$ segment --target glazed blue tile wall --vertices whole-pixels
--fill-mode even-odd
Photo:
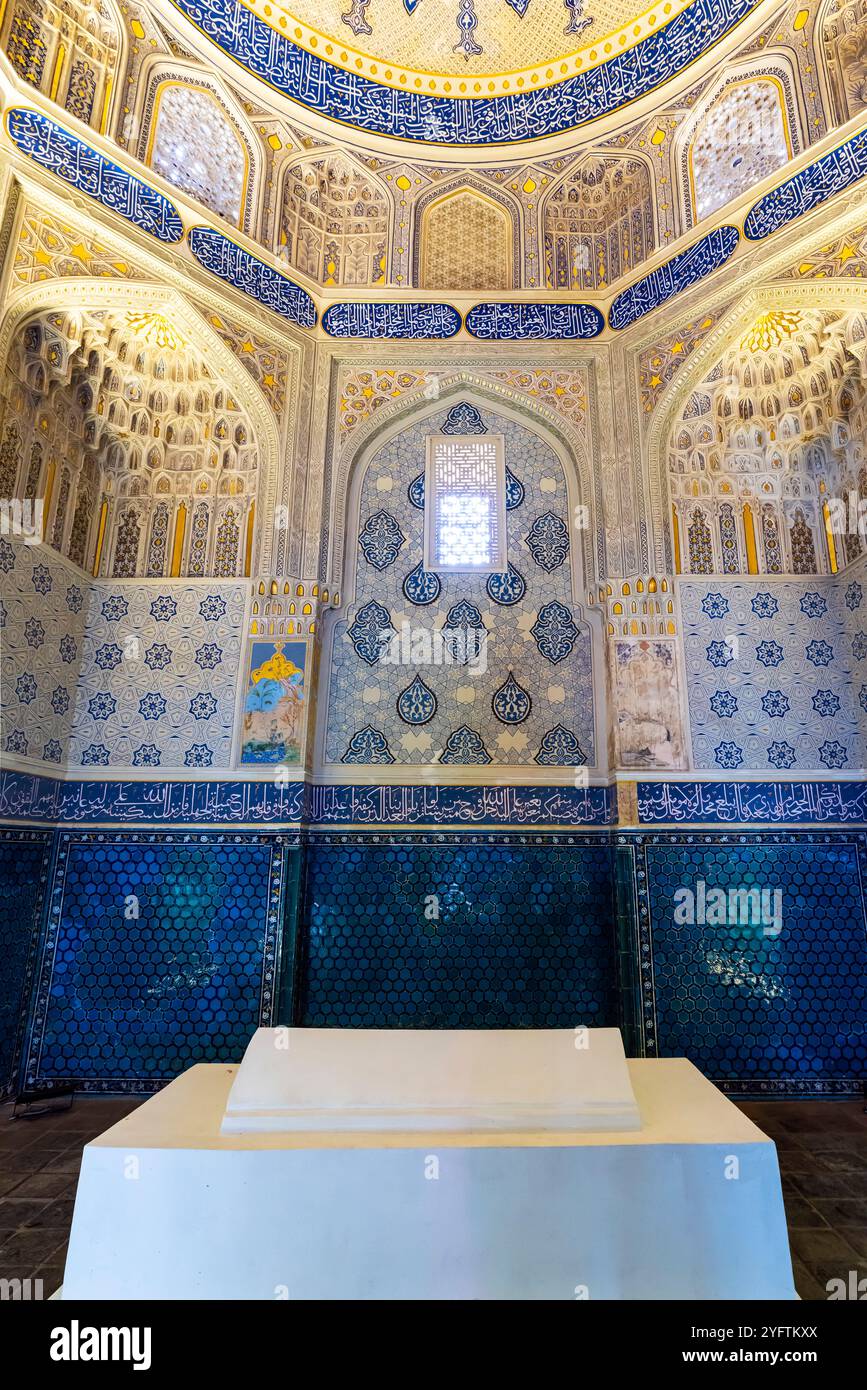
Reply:
[[[256,834],[60,832],[41,951],[26,1069],[29,1086],[75,1080],[92,1090],[151,1090],[196,1062],[238,1061],[256,1026],[273,1021],[282,935],[288,843],[285,837]]]
[[[616,1023],[614,918],[610,850],[606,836],[566,837],[538,844],[519,837],[392,837],[388,840],[314,841],[308,850],[302,935],[306,949],[300,977],[298,1020],[307,1026],[469,1028],[600,1026]],[[434,896],[440,916],[425,917]]]
[[[642,971],[644,1041],[648,1055],[688,1056],[704,1074],[734,1094],[821,1095],[858,1092],[867,1076],[867,907],[864,895],[865,833],[856,831],[819,833],[652,835],[636,837],[638,916]],[[726,925],[679,924],[675,919],[676,891],[686,886],[694,892],[700,879],[709,887],[781,890],[781,931],[766,933],[760,925],[733,922]]]
[[[22,1039],[45,884],[48,857],[52,839],[51,832],[8,828],[0,830],[0,1097],[15,1091],[19,1050]]]

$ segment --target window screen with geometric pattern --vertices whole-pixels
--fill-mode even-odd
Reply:
[[[425,482],[425,570],[456,572],[474,571],[505,572],[507,568],[506,550],[504,441],[502,435],[428,437]]]

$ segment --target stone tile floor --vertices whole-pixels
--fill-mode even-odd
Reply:
[[[745,1102],[739,1107],[775,1141],[779,1156],[797,1289],[803,1300],[825,1300],[827,1280],[857,1272],[858,1279],[867,1277],[867,1117],[860,1102]],[[28,1120],[11,1121],[11,1106],[0,1107],[0,1278],[42,1278],[46,1298],[61,1284],[82,1146],[141,1103],[136,1099],[81,1097],[65,1113]]]

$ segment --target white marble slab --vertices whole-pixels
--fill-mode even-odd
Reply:
[[[529,1131],[598,1129],[613,1131],[639,1129],[641,1121],[627,1067],[621,1036],[618,1029],[483,1030],[381,1030],[260,1028],[251,1040],[231,1089],[221,1127],[223,1134],[306,1131]]]

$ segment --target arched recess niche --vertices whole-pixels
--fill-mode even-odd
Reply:
[[[16,332],[41,312],[61,311],[65,312],[106,310],[139,315],[158,314],[170,320],[187,341],[194,346],[208,364],[212,373],[235,397],[249,419],[255,435],[258,457],[252,559],[252,572],[268,572],[272,562],[273,528],[270,519],[274,516],[280,459],[280,442],[277,424],[267,400],[240,362],[195,309],[176,292],[157,285],[128,282],[69,280],[57,279],[28,287],[10,299],[0,327],[0,363],[4,372]]]
[[[351,779],[366,782],[426,781],[447,784],[489,783],[503,780],[504,764],[491,767],[405,764],[354,766],[335,765],[324,758],[335,633],[358,600],[358,535],[364,486],[369,467],[392,441],[402,434],[446,414],[452,405],[465,402],[479,411],[489,431],[496,432],[498,418],[534,435],[552,452],[562,472],[569,516],[578,516],[590,472],[577,463],[574,447],[533,412],[521,410],[476,382],[471,385],[460,378],[443,387],[434,401],[420,393],[404,402],[388,422],[380,422],[362,439],[356,439],[341,464],[338,486],[341,520],[339,541],[334,535],[335,561],[328,587],[341,593],[341,606],[321,615],[320,687],[314,755],[314,777],[323,783]],[[601,609],[589,607],[595,507],[589,504],[587,532],[570,527],[570,553],[568,571],[569,602],[576,620],[589,634],[595,757],[590,773],[591,781],[606,781],[608,762],[607,708],[604,673],[604,624]],[[575,768],[532,766],[508,766],[506,781],[575,786]]]

